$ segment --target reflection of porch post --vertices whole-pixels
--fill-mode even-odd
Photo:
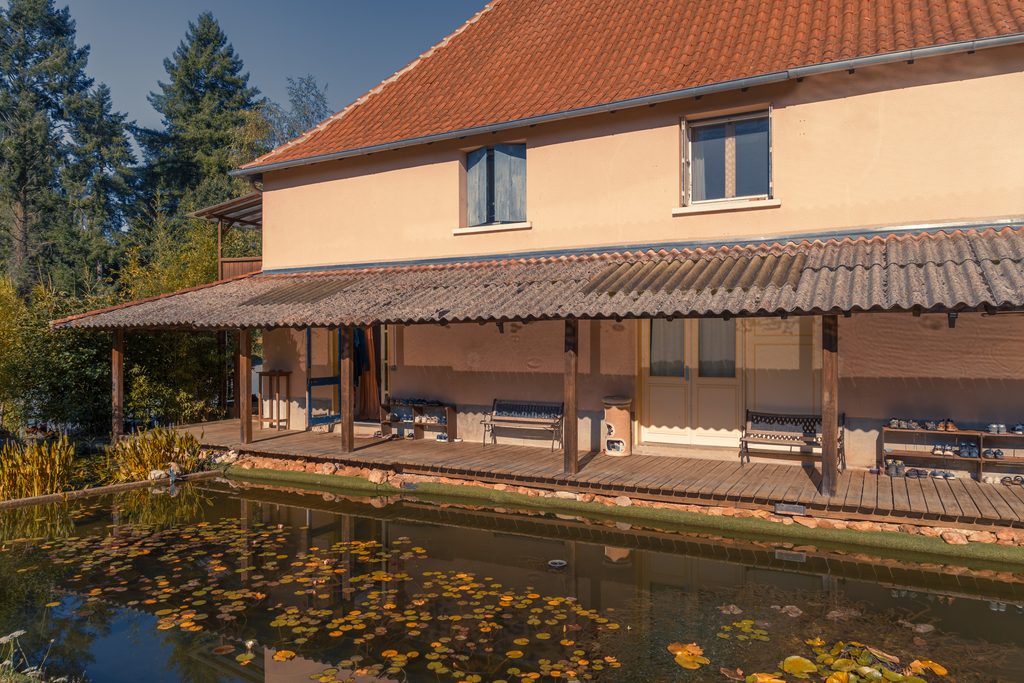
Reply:
[[[339,391],[340,397],[339,414],[340,422],[339,426],[341,437],[341,449],[343,453],[350,453],[354,451],[354,412],[355,408],[354,383],[354,328],[350,326],[342,326],[339,331],[339,353],[340,357],[339,380],[340,384]]]
[[[578,344],[578,320],[566,319],[565,324],[565,353],[563,407],[563,434],[562,439],[564,455],[564,469],[566,473],[573,474],[578,473],[578,443],[577,398]]]
[[[120,328],[113,332],[112,358],[112,442],[118,441],[123,434],[124,422],[124,332]]]
[[[836,315],[824,315],[822,319],[822,468],[821,493],[830,496],[835,494],[839,475],[838,462],[839,427],[838,390],[838,319]]]
[[[239,359],[236,385],[237,389],[235,397],[241,426],[240,436],[242,444],[248,444],[252,442],[251,365],[251,334],[249,329],[241,329],[238,333],[238,345]]]

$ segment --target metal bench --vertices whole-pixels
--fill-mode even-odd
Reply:
[[[551,448],[554,452],[556,443],[561,445],[564,404],[556,403],[530,402],[494,399],[491,411],[481,422],[483,426],[483,444],[486,446],[489,434],[492,443],[496,443],[496,429],[513,429],[551,431]]]
[[[772,413],[747,410],[744,431],[740,440],[741,446],[740,455],[741,461],[750,462],[750,455],[805,460],[821,459],[822,434],[822,415]],[[845,470],[844,435],[845,414],[839,413],[839,436],[838,453],[840,465]]]

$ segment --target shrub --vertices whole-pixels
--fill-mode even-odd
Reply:
[[[73,474],[74,447],[65,435],[53,441],[35,441],[25,444],[9,441],[0,448],[0,499],[11,499],[59,493],[69,489]]]
[[[155,428],[151,430],[139,432],[108,447],[107,454],[111,469],[112,480],[116,482],[124,482],[145,480],[153,470],[166,470],[172,462],[178,466],[181,475],[204,470],[208,461],[201,450],[198,440],[192,434],[184,434],[168,428]]]

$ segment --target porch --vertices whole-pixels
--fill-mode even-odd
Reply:
[[[671,455],[633,455],[625,457],[581,453],[578,473],[566,473],[562,453],[528,446],[357,438],[352,452],[342,453],[339,434],[304,431],[253,430],[250,444],[241,443],[239,420],[226,420],[178,428],[195,435],[204,446],[266,456],[328,461],[354,466],[388,468],[402,473],[443,476],[458,479],[615,496],[624,495],[634,499],[773,510],[778,503],[802,505],[814,516],[882,522],[989,527],[1024,527],[1024,488],[988,485],[967,479],[894,478],[848,469],[840,479],[834,496],[820,494],[820,471],[791,464],[757,463],[742,464],[737,457],[725,460]]]

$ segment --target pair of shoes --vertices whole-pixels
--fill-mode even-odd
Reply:
[[[989,433],[994,434],[1006,434],[1008,430],[1006,424],[996,423],[992,423],[994,424],[989,424],[987,428]]]
[[[959,446],[958,455],[963,458],[979,458],[979,447],[975,444],[964,443]]]
[[[954,479],[955,475],[951,472],[947,470],[933,470],[930,473],[931,478]]]
[[[1004,452],[1000,449],[985,449],[981,456],[987,459],[994,459],[1001,460],[1005,458]]]
[[[930,474],[928,470],[916,468],[911,468],[906,470],[905,474],[906,478],[927,478]]]
[[[937,431],[958,431],[958,428],[951,418],[947,418],[939,422],[937,426]]]
[[[1013,477],[1007,476],[1004,477],[1000,480],[1002,484],[1007,486],[1014,485],[1024,486],[1024,477],[1018,475]]]

